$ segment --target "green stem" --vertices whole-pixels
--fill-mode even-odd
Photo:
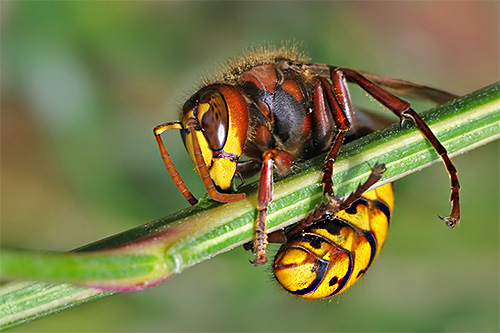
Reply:
[[[243,187],[247,195],[245,199],[235,203],[219,204],[207,199],[201,201],[198,205],[89,245],[70,253],[53,253],[11,249],[2,249],[0,270],[2,280],[36,280],[53,282],[45,283],[13,282],[0,287],[0,328],[7,329],[95,299],[110,295],[116,291],[133,291],[149,287],[193,265],[251,240],[254,221],[256,217],[256,183]],[[401,127],[397,124],[386,129],[364,137],[342,147],[334,171],[333,180],[337,196],[345,196],[367,177],[370,171],[369,166],[381,161],[386,164],[387,171],[378,185],[393,181],[427,166],[440,159],[432,147],[410,123]],[[500,138],[500,84],[497,83],[422,114],[422,116],[452,156]],[[319,183],[323,159],[321,155],[294,168],[290,175],[275,182],[274,199],[268,210],[268,227],[272,231],[295,222],[304,217],[322,198],[322,189]],[[82,287],[59,283],[71,283]]]

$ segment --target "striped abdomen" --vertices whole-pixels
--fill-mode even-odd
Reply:
[[[290,239],[281,247],[276,256],[273,265],[275,277],[286,290],[298,296],[309,298],[322,298],[338,294],[347,289],[363,275],[378,255],[386,237],[393,207],[393,193],[392,184],[386,184],[365,194],[349,208],[340,212],[333,217],[326,216]]]

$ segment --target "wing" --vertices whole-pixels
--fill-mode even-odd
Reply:
[[[422,99],[426,99],[441,104],[445,103],[458,97],[459,96],[441,90],[404,80],[391,78],[373,74],[361,71],[357,71],[369,80],[391,93],[402,97]]]

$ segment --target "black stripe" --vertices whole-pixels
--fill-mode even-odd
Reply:
[[[368,264],[365,269],[365,270],[369,268],[374,259],[377,252],[377,241],[371,232],[367,231],[364,231],[364,237],[366,238],[370,245],[371,250],[370,259]]]
[[[386,203],[381,200],[377,199],[373,199],[375,200],[372,200],[372,205],[384,213],[387,219],[388,223],[390,223],[391,215],[391,211],[389,207]]]
[[[332,294],[328,295],[331,296],[335,295],[343,290],[345,286],[351,277],[353,271],[354,265],[352,252],[346,251],[349,257],[349,269],[345,276],[344,277],[340,282],[338,288]]]
[[[324,260],[320,259],[317,260],[318,267],[315,280],[306,288],[298,290],[293,291],[289,290],[292,294],[299,295],[305,295],[309,293],[314,291],[320,284],[327,270],[328,264],[328,262]]]
[[[320,249],[323,242],[328,242],[328,240],[323,237],[323,236],[311,233],[303,233],[305,234],[300,234],[296,237],[292,238],[292,242],[293,241],[297,238],[300,242],[305,241],[309,242],[310,246],[314,248],[315,249]]]
[[[368,207],[368,200],[363,197],[359,198],[359,199],[352,203],[350,207],[344,210],[349,214],[357,214],[357,206],[360,205],[360,204],[365,206]]]
[[[359,205],[363,205],[367,207],[371,206],[379,210],[383,213],[384,213],[388,221],[389,222],[390,222],[391,216],[391,211],[388,205],[383,201],[379,199],[367,200],[368,199],[362,197],[351,204],[351,206],[345,210],[347,213],[352,214],[357,214],[357,206]]]

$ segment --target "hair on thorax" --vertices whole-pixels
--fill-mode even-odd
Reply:
[[[303,52],[301,43],[293,41],[282,41],[279,46],[270,42],[256,46],[252,46],[243,51],[242,56],[227,60],[218,66],[216,74],[204,77],[201,82],[202,86],[217,83],[236,84],[239,76],[244,72],[255,66],[272,63],[278,58],[288,59],[295,62],[307,62],[309,59],[305,52]]]

